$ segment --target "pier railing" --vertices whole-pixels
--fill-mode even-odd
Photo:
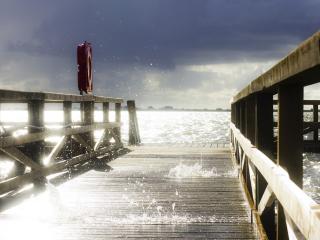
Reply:
[[[303,183],[303,153],[310,142],[313,148],[318,146],[318,130],[319,126],[318,119],[318,101],[303,101],[304,86],[320,82],[320,31],[308,39],[273,67],[253,81],[233,98],[231,109],[231,136],[232,144],[239,167],[241,177],[253,203],[255,210],[259,216],[266,233],[269,239],[320,239],[320,206],[304,193],[302,189]],[[304,105],[313,105],[313,122],[304,122],[303,118],[304,112]],[[313,131],[313,141],[304,141],[303,135]],[[277,105],[277,117],[274,123],[274,104]]]
[[[0,181],[0,196],[22,187],[29,183],[39,184],[49,175],[90,160],[96,159],[101,156],[109,155],[122,148],[122,144],[120,132],[121,122],[120,115],[122,99],[88,95],[84,96],[41,92],[25,92],[4,90],[0,90],[0,103],[27,103],[28,109],[28,115],[27,124],[15,123],[2,123],[1,129],[0,148],[1,152],[7,155],[15,161],[15,171],[7,178]],[[58,129],[47,128],[44,118],[44,109],[45,103],[60,103],[63,107],[64,121]],[[72,105],[75,103],[80,104],[81,122],[72,122]],[[102,104],[103,118],[103,122],[94,122],[94,116],[95,104]],[[49,146],[44,140],[51,136],[59,136],[59,139],[54,146]],[[114,104],[115,114],[115,121],[110,123],[109,116],[109,110],[110,104]],[[27,133],[16,137],[13,133],[21,128],[27,131]],[[94,138],[94,131],[101,129],[102,133],[96,142]],[[48,165],[44,164],[45,155]]]

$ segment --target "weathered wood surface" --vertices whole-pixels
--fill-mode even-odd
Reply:
[[[233,166],[228,149],[196,148],[177,147],[173,148],[161,147],[144,147],[134,147],[132,152],[98,168],[92,169],[79,176],[56,187],[49,186],[45,192],[23,203],[0,214],[0,239],[92,239],[131,238],[150,239],[154,238],[167,239],[171,238],[196,239],[258,239],[254,224],[250,224],[250,213]],[[179,179],[173,170],[185,169],[182,173],[186,174],[192,165],[195,171]]]
[[[87,95],[81,96],[83,95],[65,94],[60,93],[42,92],[32,92],[20,91],[0,89],[0,101],[3,102],[24,102],[30,100],[43,100],[49,102],[51,101],[54,102],[70,101],[75,102],[82,102],[89,101],[102,102],[119,103],[123,102],[123,99],[119,98],[115,98],[99,96],[91,95]]]

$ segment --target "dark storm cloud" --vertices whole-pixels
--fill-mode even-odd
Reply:
[[[24,6],[18,3],[11,14],[11,18],[19,18],[21,14],[34,16],[34,21],[37,22],[37,14],[42,11],[48,12],[48,18],[43,19],[41,23],[34,31],[33,38],[37,40],[36,44],[17,39],[8,46],[13,50],[72,56],[75,44],[86,39],[92,42],[95,48],[95,56],[98,61],[114,62],[118,64],[129,64],[136,63],[147,64],[152,63],[156,67],[170,68],[174,66],[178,60],[194,63],[192,57],[201,62],[216,61],[241,57],[245,55],[260,57],[282,56],[278,52],[284,45],[293,44],[308,36],[319,28],[319,18],[316,13],[320,6],[316,1],[286,0],[282,1],[274,0],[263,1],[243,0],[151,0],[121,1],[117,0],[107,1],[87,1],[71,0],[52,3],[45,5],[39,1],[32,1],[23,12]],[[210,52],[203,55],[203,59],[197,55],[205,51]],[[226,51],[226,55],[221,55],[222,51]]]
[[[2,31],[0,38],[0,54],[5,57],[0,58],[0,80],[10,79],[9,75],[18,72],[17,68],[25,63],[33,73],[21,73],[17,76],[27,76],[22,87],[27,87],[36,82],[35,87],[43,89],[75,89],[75,45],[85,40],[92,42],[94,49],[95,85],[99,93],[134,97],[144,95],[146,89],[158,87],[160,92],[169,89],[184,90],[200,88],[211,80],[219,91],[225,88],[237,88],[250,80],[243,76],[235,82],[214,71],[204,72],[184,70],[183,66],[209,64],[232,63],[236,64],[246,61],[263,62],[280,58],[299,42],[318,30],[320,21],[318,14],[320,2],[316,0],[159,0],[90,0],[47,1],[33,0],[26,1],[18,0],[1,0],[0,17],[0,27]],[[245,75],[250,78],[259,69]],[[33,60],[26,61],[27,57]]]

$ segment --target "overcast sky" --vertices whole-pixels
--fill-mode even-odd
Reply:
[[[229,107],[229,101],[232,95],[283,57],[298,44],[318,30],[320,25],[320,0],[98,0],[66,0],[62,1],[36,0],[0,0],[0,80],[1,88],[7,89],[77,93],[76,72],[76,45],[85,40],[91,42],[93,46],[94,76],[94,94],[136,99],[138,106],[158,106],[170,105],[178,107],[203,108]]]

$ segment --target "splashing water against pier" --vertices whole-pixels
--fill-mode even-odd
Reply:
[[[170,170],[167,176],[170,178],[181,178],[192,177],[190,178],[197,177],[203,177],[207,178],[211,177],[215,177],[219,176],[217,172],[216,168],[212,168],[208,170],[204,169],[202,165],[200,163],[196,163],[192,165],[187,165],[180,163],[180,164]]]

